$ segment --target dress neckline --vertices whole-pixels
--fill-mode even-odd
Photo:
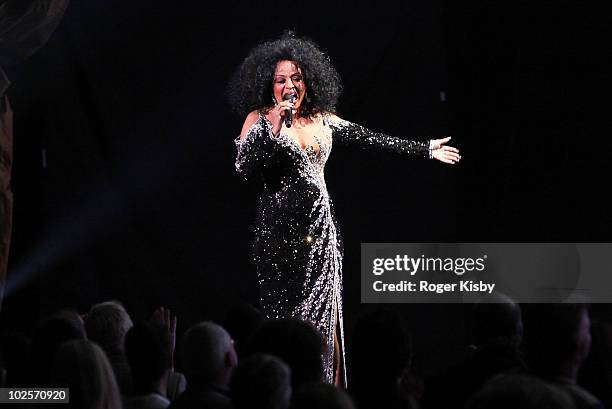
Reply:
[[[303,148],[295,138],[293,138],[286,133],[281,130],[279,136],[282,134],[294,144],[296,148],[308,156],[311,152],[315,152],[320,158],[322,148],[320,139],[314,134],[313,137],[317,143],[317,145],[308,144]],[[271,127],[272,125],[263,112],[259,111],[260,117]],[[318,145],[318,149],[314,148]]]

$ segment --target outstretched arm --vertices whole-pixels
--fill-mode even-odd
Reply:
[[[334,115],[329,115],[328,118],[330,126],[333,132],[333,141],[348,145],[356,145],[366,149],[374,148],[375,149],[403,154],[410,154],[425,157],[429,157],[429,141],[420,141],[406,140],[373,131],[359,125],[340,118]]]
[[[450,138],[435,140],[427,140],[423,141],[407,140],[372,131],[362,126],[342,119],[334,115],[328,115],[329,124],[333,132],[332,136],[334,141],[345,144],[357,145],[365,149],[372,148],[385,151],[437,159],[447,163],[454,163],[460,159],[457,148],[443,146]]]

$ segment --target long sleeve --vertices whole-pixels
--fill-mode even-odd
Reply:
[[[332,136],[334,143],[338,143],[346,145],[356,145],[364,149],[374,149],[402,154],[413,155],[431,159],[431,142],[428,140],[423,141],[407,140],[372,131],[362,126],[339,118],[335,116],[328,116],[327,120],[332,131]]]
[[[270,124],[261,116],[249,129],[245,137],[241,142],[239,137],[234,140],[237,147],[237,156],[235,164],[236,170],[244,179],[248,179],[259,172],[274,153],[276,143],[273,138]]]

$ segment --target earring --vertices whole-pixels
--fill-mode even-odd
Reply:
[[[273,96],[272,95],[272,99],[274,106],[278,105],[278,103],[275,97]]]

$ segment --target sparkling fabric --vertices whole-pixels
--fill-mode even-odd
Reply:
[[[342,309],[342,241],[324,178],[324,167],[334,143],[356,144],[362,147],[428,157],[430,143],[405,140],[374,132],[363,127],[327,114],[321,116],[321,135],[312,135],[319,148],[312,146],[302,149],[297,142],[282,131],[276,138],[272,135],[270,122],[261,113],[258,120],[253,124],[242,141],[236,139],[237,148],[236,171],[246,179],[263,175],[264,188],[259,199],[253,251],[260,286],[261,306],[268,319],[296,317],[309,321],[320,331],[326,345],[326,351],[323,358],[325,380],[332,384],[334,380],[334,335],[336,331],[340,350],[340,357],[345,363],[344,333]],[[343,381],[346,386],[346,365],[343,364]]]

